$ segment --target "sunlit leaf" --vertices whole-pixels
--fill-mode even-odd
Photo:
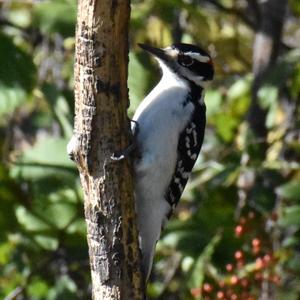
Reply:
[[[45,223],[43,219],[38,216],[34,215],[30,212],[24,207],[20,206],[16,208],[16,214],[18,221],[26,230],[31,231],[36,231],[51,230],[51,226],[49,224]]]
[[[9,37],[1,33],[0,34],[0,115],[1,115],[13,112],[15,108],[28,100],[28,94],[32,89],[35,83],[36,71],[31,56],[19,47],[16,46]]]
[[[26,149],[23,154],[19,159],[16,164],[12,170],[12,176],[16,177],[21,176],[25,178],[41,178],[52,175],[59,174],[59,172],[72,173],[75,168],[74,164],[69,159],[66,152],[66,148],[68,140],[60,138],[47,138],[39,140],[32,148]]]
[[[41,299],[39,298],[43,297],[47,296],[49,288],[47,282],[39,278],[34,278],[29,284],[28,289],[28,293],[31,297]]]
[[[248,94],[249,94],[251,86],[251,82],[250,78],[242,78],[238,80],[228,89],[227,96],[230,101],[233,100],[243,97]]]
[[[59,92],[55,86],[51,85],[44,85],[42,91],[43,91],[48,102],[53,112],[60,124],[64,133],[64,136],[68,139],[70,139],[72,135],[73,131],[72,125],[69,120],[71,112],[70,112],[68,104],[64,96]]]
[[[191,276],[189,280],[189,284],[190,288],[201,287],[204,279],[204,275],[206,267],[206,266],[210,261],[216,247],[220,241],[221,240],[221,236],[219,233],[214,236],[198,258],[195,263],[195,265],[191,274]]]
[[[296,181],[292,181],[288,183],[281,186],[276,189],[277,194],[284,198],[293,200],[300,201],[300,182]]]
[[[295,226],[299,227],[300,225],[300,217],[299,219],[300,213],[300,206],[298,205],[294,205],[296,206],[291,206],[284,209],[283,213],[283,217],[280,220],[280,224],[283,226]]]
[[[45,33],[58,33],[65,36],[73,36],[75,32],[76,8],[76,0],[53,0],[51,1],[47,1],[39,2],[34,5],[33,13],[34,19],[33,23],[38,27]]]
[[[57,249],[59,243],[57,238],[45,235],[46,234],[36,234],[35,236],[34,234],[34,239],[37,244],[44,249],[51,251],[53,251]]]
[[[223,98],[220,91],[216,90],[207,90],[205,94],[205,101],[207,108],[207,116],[209,117],[213,115],[219,111],[222,104],[222,102]]]

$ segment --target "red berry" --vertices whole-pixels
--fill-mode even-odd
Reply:
[[[242,225],[237,225],[235,228],[235,234],[238,238],[239,237],[244,233],[244,229]]]
[[[252,252],[255,256],[256,255],[260,252],[261,248],[259,247],[252,247]]]
[[[256,259],[255,262],[255,268],[256,270],[260,270],[265,267],[265,265],[263,259],[260,257]]]
[[[211,284],[207,283],[204,283],[203,288],[203,292],[204,290],[207,294],[208,293],[212,292],[213,288]]]
[[[230,282],[232,285],[236,285],[238,282],[238,277],[235,275],[230,278]]]
[[[233,269],[233,265],[231,264],[227,264],[226,266],[226,270],[229,272],[231,272]]]
[[[249,281],[245,278],[244,277],[241,281],[241,285],[244,287],[247,287],[249,285]]]
[[[230,297],[233,293],[232,289],[227,289],[226,294],[227,297]]]
[[[240,259],[237,263],[237,268],[239,269],[243,268],[243,267],[245,264],[244,260],[242,259]]]
[[[239,260],[243,258],[243,252],[239,250],[237,251],[236,251],[234,255],[236,260]]]
[[[226,285],[225,284],[224,280],[220,280],[218,283],[221,288],[222,288]]]
[[[271,280],[273,283],[278,285],[280,282],[280,276],[276,275],[274,275],[271,279]]]
[[[201,288],[192,288],[190,291],[193,297],[194,296],[195,297],[199,297],[201,294]]]
[[[269,254],[266,254],[263,258],[263,260],[265,264],[269,264],[271,262],[272,258]]]
[[[255,237],[252,241],[252,246],[254,247],[258,247],[262,244],[261,243],[260,239],[256,238]]]
[[[218,291],[217,294],[217,299],[224,299],[225,297],[225,295],[223,291]]]

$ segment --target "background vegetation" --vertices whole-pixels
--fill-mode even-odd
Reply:
[[[265,17],[254,0],[133,0],[132,4],[131,43],[129,73],[130,115],[144,96],[159,79],[159,72],[155,63],[135,46],[139,41],[165,47],[175,41],[189,42],[202,45],[214,55],[216,78],[206,95],[208,122],[203,149],[181,203],[158,244],[156,261],[148,291],[152,299],[300,299],[300,170],[299,166],[300,150],[300,2],[296,0],[289,1],[287,10],[274,11],[275,18],[284,20],[282,39],[279,33],[271,38],[280,51],[270,59],[268,69],[260,79],[257,90],[253,87],[258,77],[252,57],[257,49],[254,42]],[[0,3],[0,197],[0,299],[90,299],[89,272],[82,195],[77,171],[66,155],[66,144],[72,133],[74,36],[76,12],[76,0],[28,1],[7,1]]]

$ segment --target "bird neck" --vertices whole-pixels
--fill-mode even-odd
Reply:
[[[169,87],[178,87],[187,90],[189,100],[195,105],[204,105],[204,93],[205,89],[203,86],[199,85],[185,77],[180,77],[166,66],[163,64],[161,64],[163,75],[161,79],[160,83],[164,88]]]
[[[189,91],[189,95],[191,99],[191,102],[196,106],[201,105],[205,105],[204,102],[204,95],[205,89],[202,87],[196,84],[193,81],[189,81],[188,79]]]

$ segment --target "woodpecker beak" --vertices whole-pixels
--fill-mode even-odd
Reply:
[[[173,55],[170,55],[169,50],[165,49],[156,48],[145,44],[138,44],[140,48],[141,48],[151,54],[157,58],[163,60],[161,61],[167,62],[173,59]]]

